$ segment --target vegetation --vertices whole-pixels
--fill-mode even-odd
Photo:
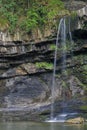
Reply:
[[[84,106],[80,106],[80,110],[87,111],[87,106],[85,104]]]
[[[57,45],[54,44],[50,45],[50,49],[53,50],[57,49],[56,48],[56,46]]]
[[[62,82],[62,86],[63,88],[67,88],[67,85],[65,81],[63,79]]]
[[[37,62],[36,65],[37,68],[42,68],[51,70],[49,69],[53,69],[53,63],[43,62]]]
[[[74,20],[75,20],[75,19],[77,16],[77,12],[76,11],[72,11],[71,14],[71,19]]]
[[[62,0],[43,0],[45,1],[37,0],[0,0],[0,27],[2,27],[2,29],[7,29],[11,32],[13,32],[17,31],[16,29],[22,30],[22,31],[24,30],[26,32],[30,32],[33,28],[37,28],[37,27],[46,25],[48,23],[53,21],[53,19],[66,13],[66,10],[64,8],[63,2],[60,1]]]

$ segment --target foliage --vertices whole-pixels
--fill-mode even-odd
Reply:
[[[84,67],[84,73],[87,74],[87,65],[82,66]]]
[[[13,1],[9,0],[8,1],[4,0],[0,0],[0,6],[1,4],[0,12],[3,17],[8,21],[9,30],[12,31],[14,30],[17,23],[16,24],[17,20],[17,15],[14,10],[14,9],[16,6],[16,4],[14,0]],[[1,23],[1,22],[0,21],[0,23]]]
[[[56,17],[59,15],[62,15],[62,11],[64,14],[65,12],[64,6],[62,1],[61,3],[61,0],[43,0],[45,1],[37,0],[20,0],[22,1],[18,0],[0,0],[0,13],[3,18],[5,18],[8,24],[8,30],[9,28],[10,32],[12,32],[16,31],[17,27],[20,30],[26,30],[24,31],[28,32],[34,28],[37,28],[35,27],[46,25],[51,19],[51,21]],[[0,24],[2,24],[2,23],[0,19]]]
[[[62,84],[63,88],[66,88],[67,86],[65,81],[62,81]]]
[[[37,62],[36,65],[37,68],[42,68],[49,69],[53,69],[53,64],[52,63],[44,62]]]
[[[76,11],[72,11],[70,14],[73,21],[77,16],[77,12]]]
[[[37,26],[38,22],[37,23],[38,18],[38,14],[33,10],[28,10],[27,13],[27,17],[25,23],[26,30],[27,32],[33,28],[35,28]]]
[[[2,30],[6,28],[8,28],[8,24],[9,24],[7,19],[3,18],[5,17],[0,16],[0,30]]]
[[[53,50],[57,49],[56,48],[56,46],[57,45],[54,44],[50,45],[50,49]]]

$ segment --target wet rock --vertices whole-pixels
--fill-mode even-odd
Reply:
[[[69,119],[65,121],[66,123],[75,124],[83,124],[84,122],[84,118],[80,117],[76,117],[78,118]]]

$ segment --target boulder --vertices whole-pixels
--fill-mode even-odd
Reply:
[[[80,117],[76,117],[76,118],[66,120],[66,123],[76,124],[80,124],[84,123],[84,118]]]

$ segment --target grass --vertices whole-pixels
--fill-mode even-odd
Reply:
[[[39,68],[50,69],[50,70],[53,69],[53,64],[52,63],[44,62],[38,62],[35,64],[37,68]]]

